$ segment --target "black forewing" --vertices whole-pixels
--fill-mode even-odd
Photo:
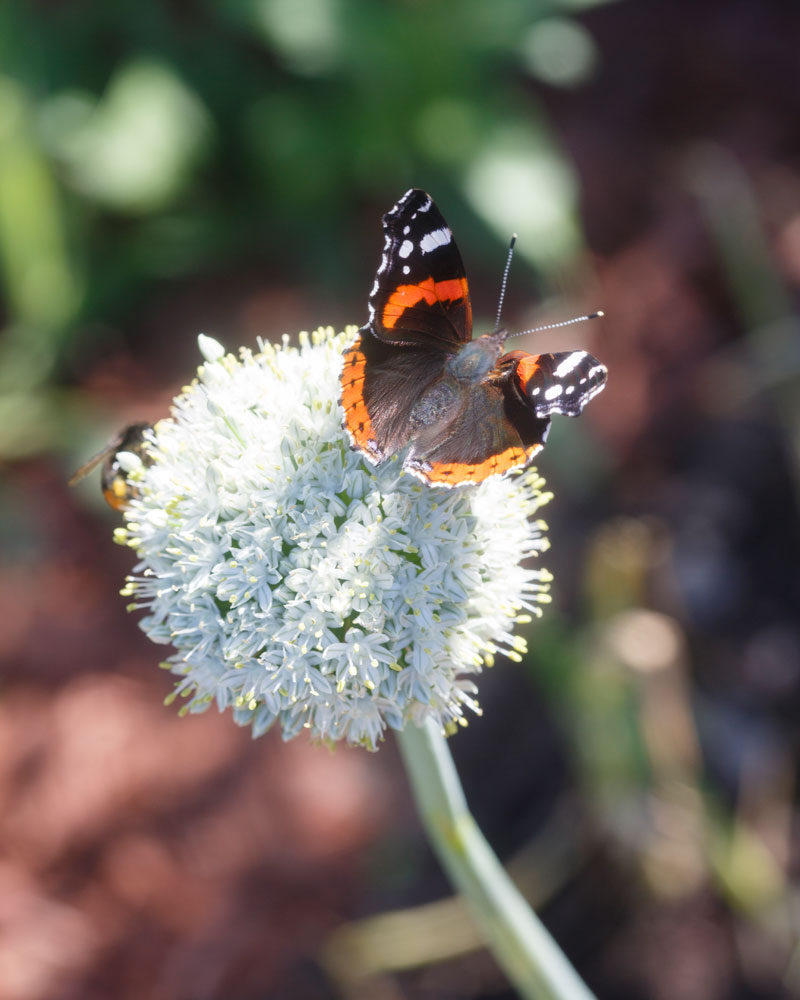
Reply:
[[[411,189],[383,218],[384,240],[383,255],[369,299],[370,318],[369,327],[376,337],[387,342],[419,346],[451,352],[471,339],[472,329],[471,303],[463,263],[449,227],[429,195],[419,189]]]

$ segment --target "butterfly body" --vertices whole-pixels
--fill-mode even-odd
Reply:
[[[446,368],[456,379],[466,384],[484,381],[489,374],[494,368],[501,354],[504,341],[507,335],[505,330],[492,334],[485,334],[464,344],[448,361]]]
[[[369,321],[354,344],[345,351],[341,381],[344,424],[353,445],[376,465],[410,444],[403,467],[429,485],[453,487],[474,483],[528,464],[544,445],[552,413],[578,415],[591,397],[604,388],[606,368],[584,350],[531,356],[521,351],[503,353],[507,332],[499,329],[472,340],[472,309],[463,264],[449,228],[428,194],[412,189],[383,217],[385,247],[369,299]]]

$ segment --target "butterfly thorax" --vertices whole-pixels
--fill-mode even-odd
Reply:
[[[460,382],[473,383],[481,383],[495,366],[502,351],[506,333],[502,330],[486,334],[467,343],[453,356],[447,362],[446,371]]]

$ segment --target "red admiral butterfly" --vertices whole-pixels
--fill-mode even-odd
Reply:
[[[102,462],[101,477],[101,487],[107,503],[115,510],[124,510],[132,500],[139,495],[135,487],[129,484],[117,458],[119,451],[131,452],[139,456],[147,466],[151,460],[144,450],[144,432],[152,426],[146,423],[137,423],[124,428],[111,440],[107,446],[82,465],[69,480],[68,485],[74,486]]]
[[[479,483],[488,477],[527,465],[544,446],[553,412],[577,417],[587,402],[605,386],[607,369],[585,351],[530,355],[518,350],[502,354],[507,331],[499,329],[473,340],[470,296],[463,264],[450,229],[428,193],[410,189],[383,218],[385,241],[383,255],[369,299],[369,323],[361,329],[359,339],[345,351],[341,378],[344,425],[354,446],[376,465],[411,443],[402,467],[430,485],[451,487]]]

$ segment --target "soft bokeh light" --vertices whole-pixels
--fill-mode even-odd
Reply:
[[[253,0],[252,4],[255,23],[278,52],[289,68],[299,73],[312,76],[320,75],[333,69],[342,57],[345,47],[339,0]]]
[[[597,51],[591,36],[579,23],[563,18],[546,18],[532,25],[520,45],[520,53],[527,70],[545,82],[560,86],[575,86],[587,81],[595,68],[597,57]]]
[[[563,268],[580,250],[582,243],[575,216],[577,193],[576,181],[569,166],[562,159],[544,131],[538,133],[518,126],[510,126],[493,132],[491,140],[473,159],[466,171],[465,192],[477,212],[501,239],[513,232],[518,233],[517,253],[533,261],[546,272]]]
[[[114,75],[101,99],[92,107],[81,106],[83,95],[59,95],[55,99],[61,106],[43,111],[50,118],[48,140],[56,156],[64,162],[70,183],[87,197],[121,211],[148,212],[164,207],[184,188],[187,178],[200,159],[208,143],[211,123],[208,114],[198,99],[170,67],[153,61],[135,60],[121,66]]]

